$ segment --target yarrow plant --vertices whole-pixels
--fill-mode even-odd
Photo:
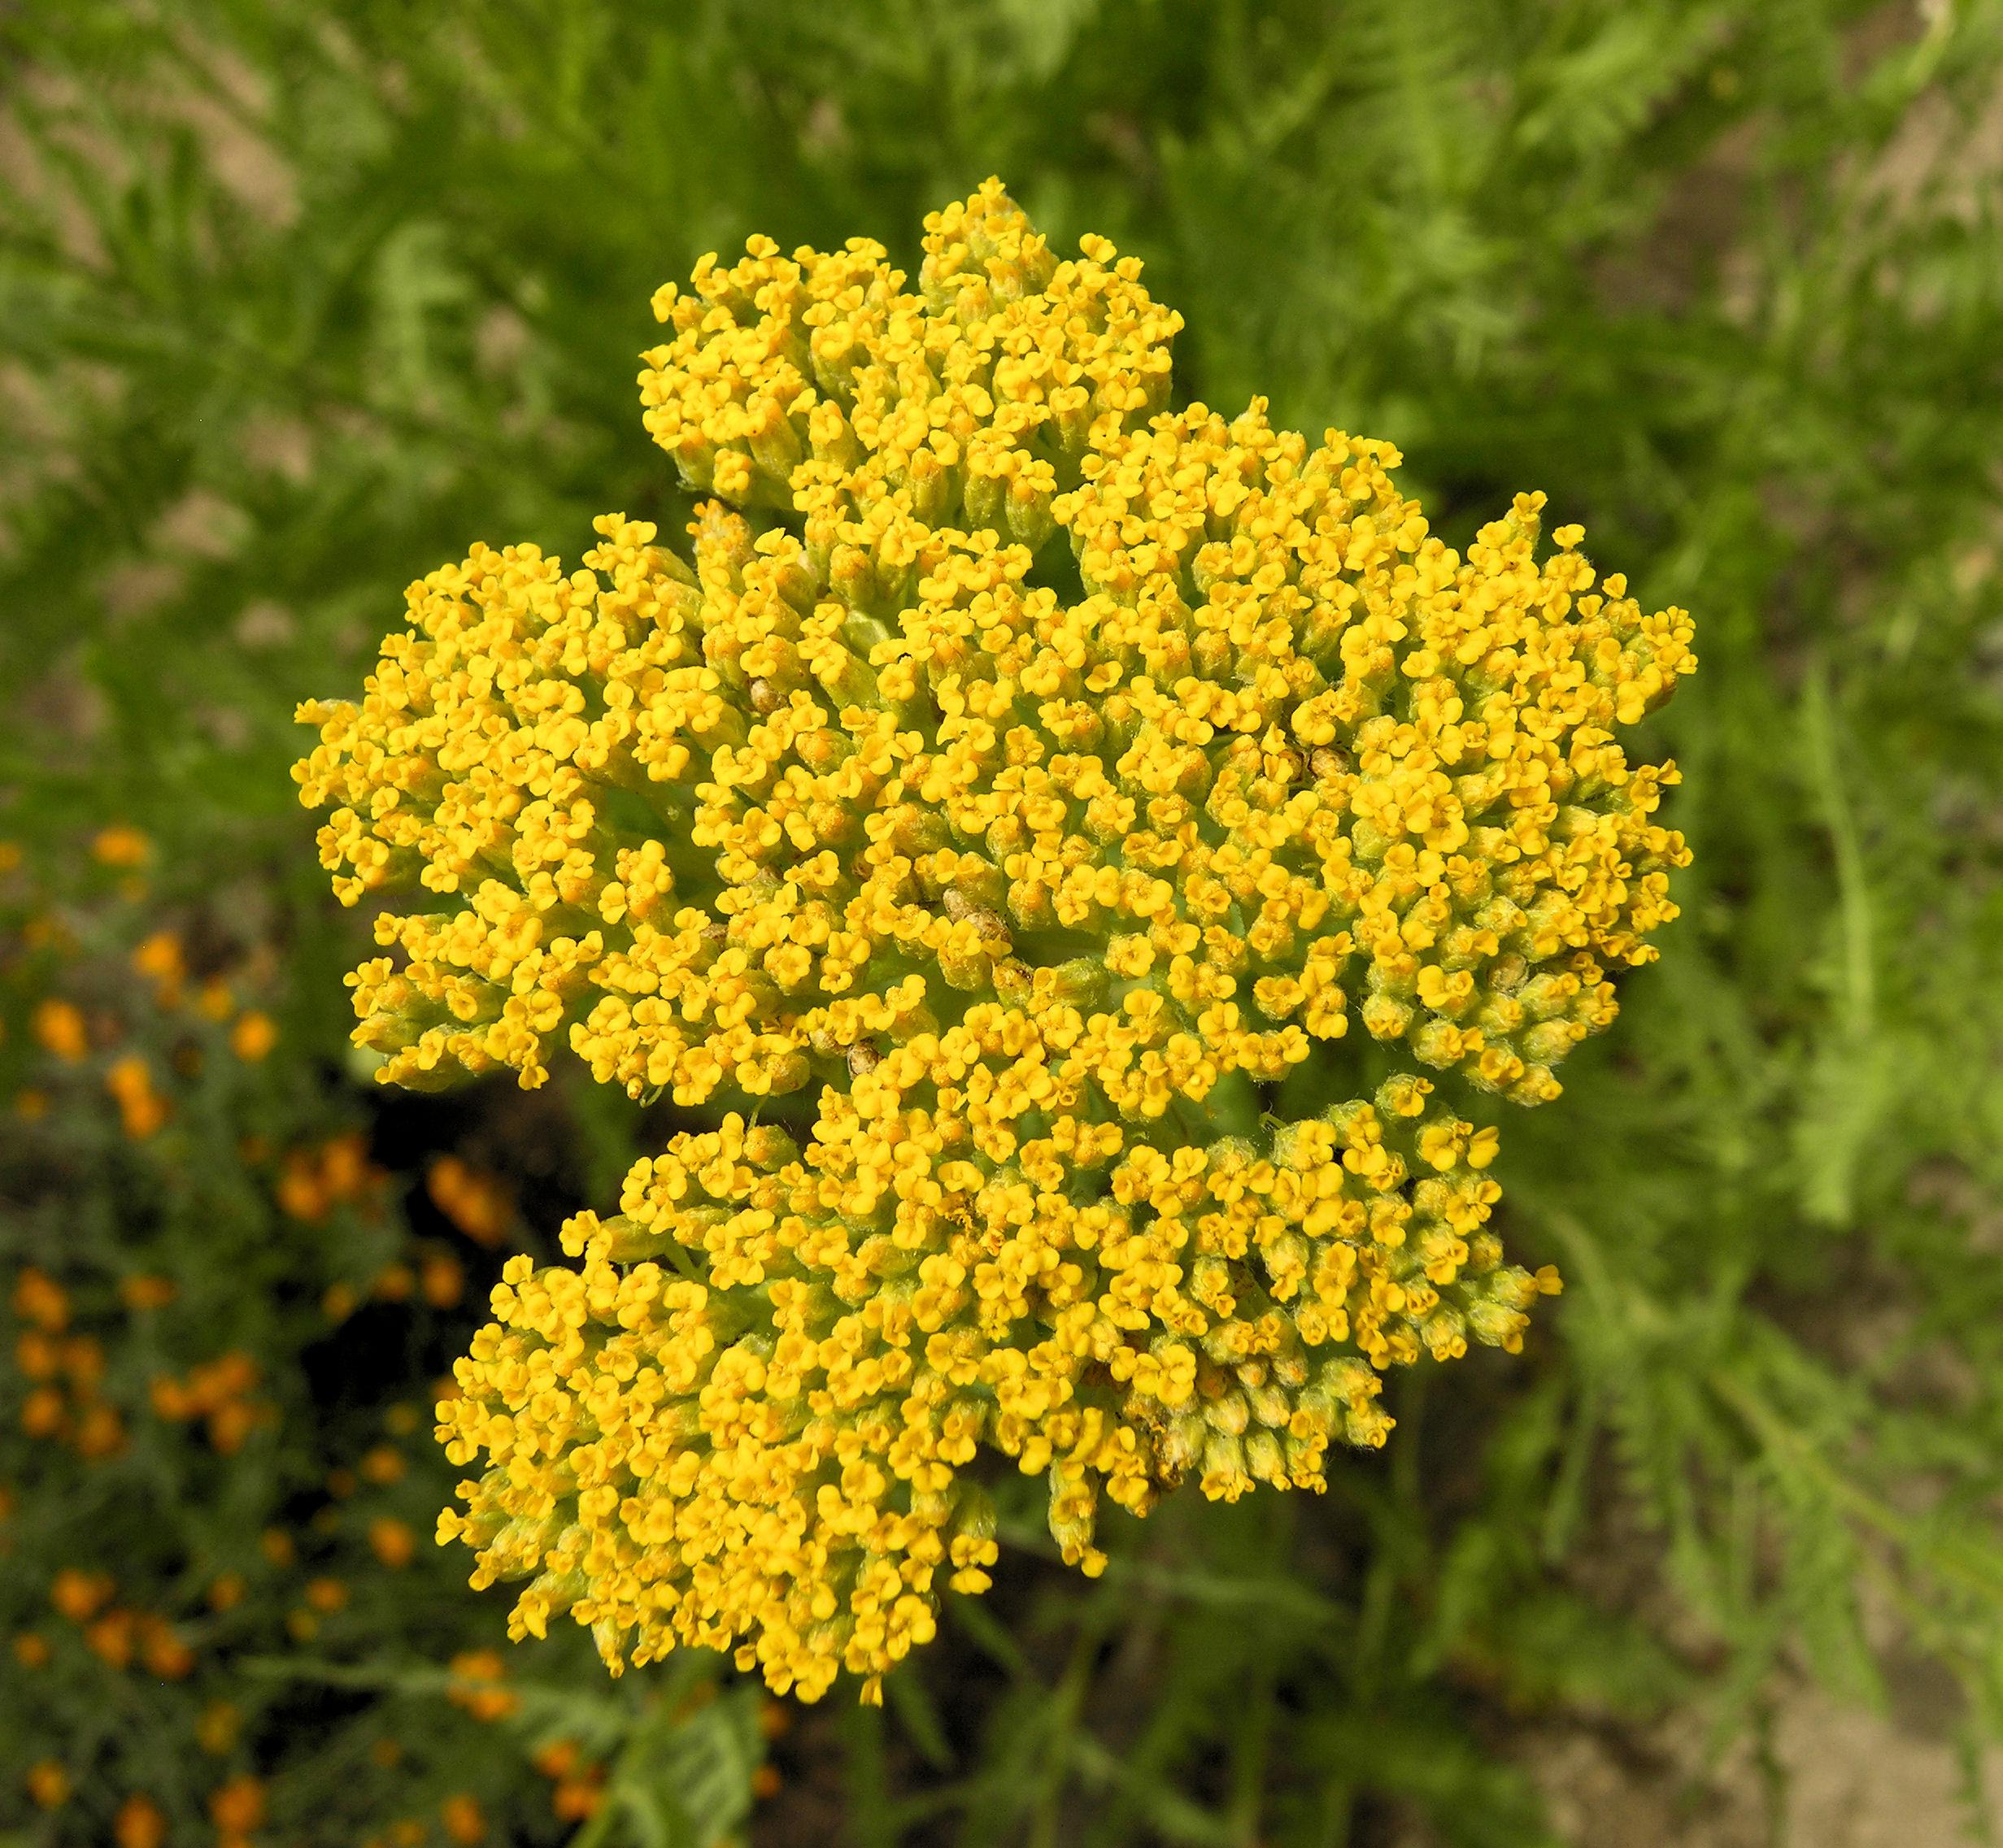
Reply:
[[[644,359],[644,422],[701,501],[683,557],[648,524],[609,515],[577,571],[526,545],[473,553],[418,583],[360,702],[307,705],[321,742],[296,772],[344,902],[421,892],[375,920],[381,954],[354,973],[358,1038],[406,1085],[509,1067],[534,1086],[566,1046],[602,1081],[719,1114],[628,1174],[618,1214],[565,1226],[566,1267],[512,1259],[439,1427],[455,1462],[486,1464],[439,1529],[477,1550],[476,1583],[521,1579],[517,1637],[568,1611],[615,1670],[686,1644],[721,1648],[808,1700],[850,1670],[876,1699],[883,1673],[934,1632],[938,1587],[986,1588],[995,1515],[971,1469],[983,1446],[1049,1482],[1049,1526],[1067,1561],[1095,1574],[1102,1498],[1139,1515],[1186,1478],[1213,1498],[1324,1485],[1331,1444],[1382,1445],[1386,1368],[1521,1342],[1531,1303],[1558,1280],[1509,1263],[1490,1227],[1497,1136],[1447,1107],[1426,1072],[1526,1106],[1555,1098],[1564,1054],[1617,1013],[1612,975],[1648,960],[1685,846],[1655,815],[1674,766],[1631,764],[1616,740],[1695,666],[1684,611],[1646,615],[1561,526],[1539,559],[1540,495],[1523,495],[1461,556],[1393,485],[1391,445],[1169,404],[1173,314],[1102,237],[1060,261],[995,181],[928,220],[917,291],[873,242],[786,255],[764,237],[654,299],[671,337]]]

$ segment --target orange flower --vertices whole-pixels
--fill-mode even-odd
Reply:
[[[220,1832],[244,1836],[257,1828],[264,1816],[265,1797],[263,1785],[256,1778],[246,1775],[231,1779],[211,1794],[208,1812]]]
[[[603,1803],[603,1793],[596,1783],[582,1780],[566,1780],[559,1783],[551,1794],[552,1810],[560,1821],[584,1822],[595,1814]]]
[[[146,835],[136,828],[123,824],[102,828],[95,837],[91,846],[94,859],[105,866],[118,867],[133,867],[143,864],[150,854],[151,845]]]
[[[320,1157],[324,1182],[334,1199],[351,1198],[361,1193],[376,1176],[368,1161],[366,1139],[360,1132],[350,1132],[330,1140],[322,1149]]]
[[[512,1715],[520,1707],[520,1697],[500,1685],[506,1676],[505,1662],[496,1650],[485,1650],[463,1652],[453,1657],[446,1693],[449,1699],[482,1721],[500,1720]]]
[[[83,1014],[73,1003],[52,997],[40,1002],[33,1016],[32,1030],[37,1042],[51,1055],[72,1064],[84,1059],[89,1050],[88,1030]]]
[[[379,1181],[381,1174],[368,1160],[366,1140],[359,1133],[351,1133],[333,1139],[319,1149],[294,1149],[285,1156],[277,1190],[279,1204],[290,1215],[311,1222],[323,1218],[334,1203],[359,1196]]]
[[[241,1016],[232,1028],[229,1041],[233,1054],[246,1063],[259,1063],[268,1054],[277,1042],[277,1028],[268,1015],[252,1009]]]
[[[67,1801],[71,1791],[70,1779],[63,1768],[54,1761],[44,1759],[31,1767],[27,1775],[27,1787],[32,1800],[40,1807],[51,1810],[59,1807]]]
[[[74,1441],[78,1454],[88,1460],[102,1460],[120,1454],[125,1447],[127,1438],[123,1420],[115,1407],[101,1402],[91,1404],[84,1411],[75,1433]]]
[[[163,1419],[177,1421],[194,1416],[198,1408],[186,1388],[170,1376],[162,1375],[151,1380],[149,1388],[150,1401],[155,1413]]]
[[[407,1464],[403,1454],[392,1446],[378,1444],[364,1455],[360,1463],[361,1473],[367,1481],[378,1485],[388,1485],[398,1481],[406,1473]]]
[[[150,1074],[142,1066],[138,1067],[144,1081],[133,1085],[129,1090],[116,1090],[123,1126],[129,1139],[141,1141],[154,1135],[165,1123],[172,1112],[168,1101],[152,1088]],[[137,1059],[120,1063],[139,1065]]]
[[[133,1140],[143,1140],[156,1133],[168,1118],[168,1105],[153,1089],[151,1074],[143,1059],[134,1054],[117,1059],[105,1072],[105,1088],[118,1102],[126,1133]]]
[[[195,1006],[205,1017],[219,1023],[228,1018],[234,1006],[233,994],[227,982],[220,978],[215,978],[203,984],[198,994]]]
[[[159,1807],[146,1796],[137,1794],[128,1797],[119,1811],[114,1822],[114,1837],[117,1848],[162,1848],[167,1836],[167,1819]]]
[[[194,1669],[195,1659],[193,1651],[163,1618],[150,1615],[139,1620],[140,1652],[148,1672],[164,1681],[184,1680]]]
[[[260,1537],[260,1549],[267,1560],[274,1566],[283,1568],[292,1564],[296,1558],[296,1548],[291,1536],[281,1528],[272,1528],[266,1530]]]
[[[129,1139],[142,1141],[155,1134],[164,1124],[169,1114],[168,1106],[156,1094],[150,1093],[129,1102],[121,1102],[121,1111],[124,1125]]]
[[[251,1429],[269,1414],[269,1408],[245,1397],[259,1379],[256,1362],[242,1351],[232,1351],[191,1369],[184,1381],[161,1375],[150,1384],[150,1398],[155,1411],[163,1418],[179,1420],[205,1416],[211,1444],[221,1454],[232,1454],[239,1450]]]
[[[108,1603],[115,1589],[115,1582],[108,1573],[88,1572],[75,1568],[66,1568],[58,1572],[51,1584],[51,1604],[62,1615],[77,1624],[85,1623]]]
[[[211,1444],[220,1454],[230,1455],[239,1450],[251,1429],[260,1421],[263,1408],[245,1400],[233,1399],[218,1407],[207,1418],[207,1428]]]
[[[259,1372],[256,1361],[245,1351],[232,1350],[195,1368],[189,1375],[189,1385],[206,1407],[211,1407],[246,1394],[256,1384]]]
[[[220,1614],[226,1612],[242,1602],[247,1592],[246,1582],[241,1573],[231,1572],[221,1574],[211,1584],[207,1594],[207,1601],[211,1609]]]
[[[487,1825],[477,1801],[469,1794],[459,1793],[449,1797],[441,1807],[442,1823],[447,1837],[464,1848],[471,1848],[486,1839]]]
[[[42,1381],[51,1377],[59,1370],[61,1354],[57,1343],[47,1334],[39,1329],[27,1329],[16,1340],[15,1354],[17,1369],[28,1380]]]
[[[404,1522],[384,1516],[371,1522],[368,1531],[369,1543],[377,1559],[385,1567],[394,1571],[408,1566],[416,1551],[416,1536]]]
[[[580,1746],[574,1740],[560,1739],[538,1751],[531,1760],[538,1770],[556,1781],[551,1797],[553,1811],[560,1820],[580,1823],[593,1816],[602,1805],[606,1769],[604,1764],[584,1759]]]
[[[45,1330],[54,1333],[67,1327],[69,1312],[67,1296],[61,1286],[46,1273],[33,1266],[24,1268],[19,1275],[13,1297],[13,1306],[17,1315]]]
[[[309,1607],[323,1615],[332,1615],[343,1609],[350,1599],[348,1588],[339,1581],[332,1577],[320,1576],[310,1581],[305,1589],[305,1598]]]
[[[427,1175],[427,1189],[433,1201],[463,1234],[479,1244],[491,1247],[501,1242],[514,1215],[512,1199],[503,1184],[493,1176],[475,1172],[459,1157],[446,1154],[433,1163]]]
[[[324,1217],[331,1202],[317,1172],[317,1165],[310,1152],[294,1150],[285,1156],[276,1190],[278,1204],[290,1216],[309,1223]]]
[[[120,1295],[128,1308],[137,1311],[155,1310],[172,1303],[177,1294],[177,1286],[170,1279],[158,1276],[139,1274],[124,1278],[120,1285]]]
[[[539,1749],[533,1755],[531,1761],[535,1768],[548,1777],[560,1780],[568,1776],[581,1759],[581,1748],[575,1740],[565,1738],[557,1740]]]
[[[46,1640],[37,1633],[22,1633],[14,1638],[12,1646],[15,1659],[24,1668],[33,1670],[47,1667],[53,1653]]]
[[[420,1268],[420,1287],[426,1301],[434,1308],[448,1309],[456,1306],[464,1294],[466,1277],[463,1264],[448,1252],[433,1251],[425,1255]]]
[[[177,1003],[186,972],[180,939],[172,931],[163,930],[149,936],[135,948],[131,959],[133,971],[154,981],[162,1007],[171,1007]]]
[[[136,1619],[132,1612],[120,1610],[110,1611],[89,1624],[84,1635],[87,1646],[112,1668],[122,1670],[128,1667],[133,1657]]]
[[[31,1393],[24,1402],[20,1420],[24,1433],[33,1437],[45,1438],[56,1435],[62,1429],[65,1417],[65,1404],[59,1389],[53,1386],[41,1386]]]

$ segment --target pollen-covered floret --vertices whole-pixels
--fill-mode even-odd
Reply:
[[[650,524],[608,515],[577,572],[528,546],[485,550],[418,584],[360,702],[308,707],[322,741],[298,772],[342,899],[376,901],[378,955],[353,976],[360,1041],[405,1085],[507,1066],[534,1085],[563,1048],[636,1096],[785,1118],[808,1141],[781,1158],[681,1144],[634,1185],[622,1220],[577,1235],[585,1270],[513,1280],[447,1419],[462,1454],[490,1459],[463,1526],[490,1575],[533,1574],[520,1622],[570,1607],[612,1654],[738,1639],[778,1683],[816,1693],[844,1665],[873,1678],[929,1629],[934,1568],[978,1579],[992,1546],[955,1472],[979,1442],[1052,1474],[1053,1532],[1088,1567],[1099,1496],[1136,1510],[1186,1474],[1218,1496],[1261,1481],[1317,1486],[1325,1444],[1381,1441],[1378,1369],[1517,1337],[1533,1285],[1485,1232],[1493,1137],[1434,1107],[1416,1073],[1359,1104],[1362,1047],[1524,1104],[1554,1098],[1565,1054],[1614,1017],[1613,974],[1649,959],[1684,845],[1656,815],[1674,766],[1631,763],[1617,739],[1695,666],[1683,611],[1647,615],[1562,527],[1539,558],[1541,495],[1522,495],[1461,555],[1396,489],[1391,446],[1330,431],[1317,446],[1247,411],[1167,409],[1173,315],[1101,238],[1060,260],[995,183],[930,220],[917,289],[873,243],[784,255],[767,239],[655,299],[670,336],[640,376],[645,424],[703,500],[682,556]]]

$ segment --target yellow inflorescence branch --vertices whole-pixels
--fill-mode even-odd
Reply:
[[[632,1172],[620,1215],[566,1228],[577,1269],[514,1263],[441,1418],[455,1459],[486,1467],[442,1528],[477,1547],[481,1581],[525,1576],[517,1633],[569,1611],[616,1666],[687,1642],[728,1648],[810,1698],[846,1668],[875,1681],[933,1628],[937,1585],[986,1586],[993,1517],[963,1471],[983,1443],[1049,1479],[1053,1535],[1091,1572],[1100,1496],[1138,1513],[1185,1476],[1225,1498],[1260,1482],[1319,1489],[1328,1443],[1381,1444],[1380,1370],[1481,1341],[1514,1348],[1539,1288],[1487,1232],[1495,1137],[1439,1107],[1409,1071],[1352,1102],[1360,1042],[1524,1104],[1557,1096],[1558,1062],[1617,1011],[1610,976],[1649,959],[1683,843],[1654,817],[1673,766],[1631,765],[1615,740],[1695,666],[1683,611],[1647,615],[1561,527],[1539,561],[1540,496],[1523,496],[1461,557],[1394,488],[1391,446],[1330,432],[1319,448],[1247,412],[1166,409],[1173,315],[1100,238],[1060,262],[994,181],[929,222],[917,292],[873,243],[784,257],[768,239],[655,298],[672,332],[640,377],[647,425],[704,502],[685,560],[647,524],[608,515],[576,572],[527,546],[475,552],[418,584],[361,702],[303,707],[322,741],[297,771],[343,902],[422,888],[420,907],[377,912],[378,956],[355,972],[357,1036],[407,1085],[508,1066],[533,1086],[566,1046],[601,1080],[731,1114]]]

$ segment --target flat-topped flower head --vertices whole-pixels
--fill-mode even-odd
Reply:
[[[526,1576],[514,1631],[537,1634],[561,1611],[594,1628],[608,1661],[653,1659],[678,1642],[736,1649],[778,1689],[816,1698],[844,1668],[873,1681],[934,1629],[938,1589],[983,1590],[996,1552],[988,1499],[964,1472],[984,1443],[1048,1482],[1051,1528],[1069,1563],[1102,1570],[1094,1522],[1103,1497],[1139,1515],[1183,1479],[1228,1500],[1261,1484],[1321,1489],[1330,1444],[1381,1445],[1392,1422],[1378,1403],[1384,1366],[1465,1354],[1470,1339],[1515,1348],[1540,1281],[1506,1264],[1486,1224],[1497,1189],[1483,1174],[1495,1137],[1426,1106],[1425,1081],[1392,1080],[1378,1094],[1265,1137],[1166,1146],[1061,1113],[1006,1163],[985,1157],[963,1124],[934,1108],[895,1108],[868,1078],[852,1098],[830,1093],[808,1146],[731,1113],[716,1133],[686,1136],[629,1173],[618,1216],[573,1220],[564,1237],[579,1270],[513,1259],[440,1425],[455,1462],[488,1463],[439,1530],[479,1550],[481,1580]]]
[[[784,255],[766,238],[655,298],[670,335],[640,375],[646,424],[702,500],[680,554],[649,524],[608,515],[576,572],[529,547],[484,549],[418,584],[360,702],[308,707],[322,741],[298,772],[344,902],[375,901],[378,956],[355,973],[359,1039],[405,1085],[507,1067],[534,1085],[566,1048],[604,1082],[731,1115],[634,1172],[620,1215],[568,1229],[576,1270],[516,1267],[442,1416],[456,1458],[487,1466],[446,1527],[479,1549],[483,1577],[528,1576],[518,1628],[569,1610],[615,1663],[687,1641],[737,1648],[777,1685],[816,1695],[844,1668],[874,1681],[930,1629],[938,1584],[978,1590],[994,1557],[991,1515],[964,1472],[982,1445],[1050,1479],[1052,1528],[1069,1559],[1095,1571],[1099,1497],[1138,1512],[1185,1478],[1213,1496],[1322,1483],[1328,1445],[1383,1441],[1382,1369],[1519,1339],[1539,1281],[1504,1263],[1488,1220],[1495,1137],[1444,1107],[1420,1072],[1528,1105],[1556,1097],[1564,1055],[1616,1014],[1613,976],[1650,959],[1683,843],[1655,818],[1674,767],[1631,763],[1617,738],[1695,666],[1683,611],[1647,615],[1562,527],[1539,557],[1541,495],[1522,495],[1461,555],[1396,489],[1391,446],[1329,431],[1318,446],[1246,411],[1168,408],[1173,315],[1101,238],[1060,259],[994,182],[930,220],[917,289],[873,243]]]

